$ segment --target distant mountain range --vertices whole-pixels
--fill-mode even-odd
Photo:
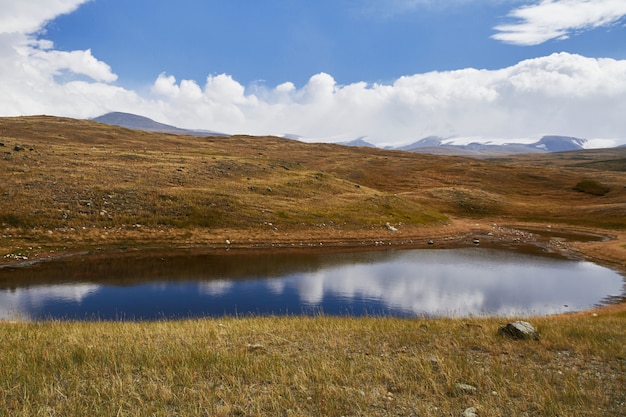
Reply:
[[[492,155],[503,154],[559,152],[585,149],[584,145],[588,140],[572,137],[551,135],[542,137],[539,141],[530,144],[516,143],[495,144],[474,142],[467,144],[456,144],[451,140],[433,136],[427,137],[408,145],[397,147],[386,147],[385,149],[438,154],[469,156],[480,154]],[[366,141],[362,137],[353,141],[340,143],[346,146],[356,146],[377,147]]]
[[[413,151],[417,152],[422,151],[438,149],[454,153],[455,150],[460,154],[502,154],[525,153],[548,152],[557,152],[579,150],[583,149],[587,140],[573,137],[551,135],[549,136],[544,136],[538,141],[530,144],[514,143],[495,144],[474,142],[464,145],[460,145],[444,142],[443,138],[431,137],[425,138],[410,145],[402,147],[401,150]]]
[[[207,130],[192,130],[179,128],[171,125],[160,123],[146,117],[128,113],[118,112],[113,112],[91,119],[96,122],[138,130],[153,132],[175,134],[181,135],[204,136],[229,136],[223,133]]]
[[[538,141],[530,144],[516,143],[495,144],[474,142],[467,144],[455,144],[453,140],[435,136],[426,137],[410,144],[399,147],[388,147],[384,149],[437,154],[466,156],[487,155],[500,155],[522,153],[540,153],[570,151],[584,149],[588,140],[574,137],[550,135],[544,136]],[[182,135],[205,136],[229,136],[228,134],[207,130],[189,130],[157,122],[149,118],[129,113],[113,112],[91,119],[97,122],[138,130]],[[377,148],[377,146],[366,141],[366,137],[361,137],[351,141],[337,143],[346,146],[356,146]],[[293,135],[286,135],[283,137],[294,140],[301,140],[301,137]]]

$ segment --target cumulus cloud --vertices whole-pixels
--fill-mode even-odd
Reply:
[[[118,78],[107,64],[98,60],[92,55],[91,50],[66,52],[62,51],[46,51],[39,48],[33,48],[25,53],[30,54],[30,62],[39,67],[38,70],[44,73],[59,75],[64,71],[68,71],[73,74],[81,74],[89,77],[96,81],[113,82]]]
[[[137,99],[137,94],[109,84],[118,78],[107,64],[95,58],[90,51],[55,51],[49,42],[33,39],[26,35],[13,33],[0,35],[0,99],[0,115],[7,116],[43,113],[69,115],[76,117],[87,117],[94,112],[101,111],[108,106],[101,100],[114,97],[118,103],[109,103],[117,106],[125,104],[128,109]]]
[[[523,137],[536,138],[544,134],[559,134],[590,138],[619,138],[626,129],[626,122],[622,116],[626,111],[626,60],[596,59],[566,53],[557,54],[523,61],[513,66],[497,70],[468,69],[445,72],[435,72],[402,77],[390,84],[370,84],[362,82],[339,86],[330,74],[316,74],[300,89],[289,83],[282,84],[273,89],[257,89],[252,93],[227,75],[210,76],[199,95],[200,87],[184,88],[186,81],[177,82],[173,76],[160,75],[152,90],[161,94],[159,105],[170,122],[222,131],[258,134],[297,134],[310,139],[343,140],[364,136],[377,144],[399,145],[429,135],[478,137],[507,140]]]
[[[123,105],[128,109],[137,104],[137,94],[109,84],[117,79],[110,66],[94,57],[90,50],[78,51],[56,51],[52,42],[45,40],[41,31],[45,24],[59,15],[71,12],[87,0],[42,0],[22,1],[0,0],[0,80],[0,114],[4,116],[45,113],[86,117],[106,108],[105,100],[112,104],[111,99],[115,99],[115,106]]]
[[[509,17],[514,19],[515,23],[499,25],[494,28],[499,32],[491,37],[510,44],[523,45],[537,45],[553,39],[566,39],[573,33],[614,24],[626,16],[626,2],[622,0],[543,0],[538,3],[518,8],[509,13]]]
[[[73,11],[88,0],[30,0],[26,1],[4,0],[0,0],[0,27],[0,34],[16,33],[27,34],[38,31],[47,22],[60,15],[69,13]]]

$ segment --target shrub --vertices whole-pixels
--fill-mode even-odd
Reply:
[[[2,213],[0,216],[0,225],[4,227],[6,226],[11,227],[32,227],[32,221],[26,216],[10,213]]]
[[[577,183],[573,190],[577,191],[582,192],[598,196],[602,196],[609,192],[610,188],[594,180],[590,179],[586,179]]]

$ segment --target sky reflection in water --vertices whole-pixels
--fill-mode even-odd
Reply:
[[[416,250],[331,254],[271,254],[252,256],[197,256],[180,264],[154,258],[141,264],[142,271],[154,272],[155,277],[145,276],[138,282],[124,276],[138,274],[129,263],[116,267],[114,259],[107,260],[110,264],[63,267],[60,271],[71,279],[22,287],[18,285],[0,291],[0,318],[41,319],[149,319],[258,314],[311,314],[344,315],[450,316],[488,315],[509,316],[542,315],[590,308],[611,296],[621,296],[624,290],[624,278],[614,271],[588,262],[572,261],[478,248],[448,250]],[[13,274],[44,273],[35,268],[10,272]],[[20,275],[18,282],[42,282]],[[109,285],[112,277],[122,284]]]

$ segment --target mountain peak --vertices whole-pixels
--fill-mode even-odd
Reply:
[[[169,125],[157,122],[147,117],[123,112],[111,112],[104,115],[91,119],[94,121],[101,123],[123,127],[132,129],[152,131],[160,132],[167,131],[184,131],[184,129],[180,129],[174,126]]]
[[[346,142],[339,142],[338,144],[346,146],[365,147],[369,147],[376,148],[377,146],[368,142],[364,140],[365,136],[364,137],[360,137],[354,140]]]
[[[204,136],[227,136],[224,134],[212,131],[194,130],[183,129],[178,127],[158,122],[146,117],[134,114],[121,112],[111,112],[90,120],[105,124],[123,127],[130,129],[147,131],[152,132],[166,133],[183,135]]]
[[[427,148],[441,146],[443,145],[443,138],[438,136],[428,136],[410,144],[398,148],[396,149],[403,150],[409,150],[421,148]]]
[[[576,150],[584,149],[584,145],[588,140],[573,137],[553,135],[548,135],[542,137],[539,141],[531,145],[532,147],[549,152],[556,152]]]

